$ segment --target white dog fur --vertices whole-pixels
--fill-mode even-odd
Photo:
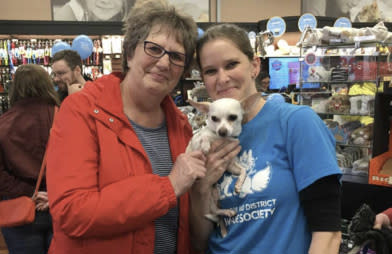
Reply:
[[[198,110],[203,113],[207,114],[206,126],[199,130],[192,138],[187,147],[186,152],[189,152],[199,150],[206,154],[209,152],[212,142],[220,138],[231,139],[237,139],[242,130],[242,124],[246,119],[246,112],[260,99],[261,95],[256,93],[241,101],[229,98],[225,98],[219,99],[211,103],[207,102],[196,102],[189,100],[189,103]],[[212,199],[210,203],[210,213],[204,216],[209,219],[218,224],[221,228],[222,238],[226,235],[227,231],[223,221],[218,216],[225,216],[232,217],[237,213],[231,209],[220,209],[218,205],[219,193],[219,189],[215,188],[212,194]],[[239,159],[235,157],[226,170],[239,177],[235,185],[235,191],[239,193],[246,177],[246,169],[239,163]]]

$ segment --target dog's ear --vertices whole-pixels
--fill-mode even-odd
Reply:
[[[241,105],[241,106],[243,109],[246,114],[250,109],[252,109],[255,104],[258,103],[261,97],[261,93],[257,92],[259,93],[255,93],[240,101]]]
[[[208,113],[209,109],[211,103],[209,102],[197,102],[192,100],[188,100],[186,101],[190,104],[200,112],[205,113],[205,114]]]

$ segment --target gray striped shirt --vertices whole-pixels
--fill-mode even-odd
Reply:
[[[156,128],[146,128],[138,125],[132,121],[130,121],[135,131],[149,158],[154,174],[161,176],[168,176],[173,166],[167,132],[166,122],[164,121],[160,127]],[[155,243],[154,254],[175,254],[176,252],[177,233],[178,225],[178,207],[176,206],[168,211],[168,213],[161,217],[155,220]]]

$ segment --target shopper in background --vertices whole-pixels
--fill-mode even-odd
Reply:
[[[183,74],[190,66],[197,38],[197,27],[192,18],[179,13],[175,8],[164,1],[146,0],[136,2],[124,26],[125,35],[123,45],[123,73],[112,73],[86,85],[83,90],[68,97],[63,103],[55,121],[49,146],[47,178],[51,213],[53,217],[54,235],[49,252],[58,254],[101,253],[146,253],[185,254],[190,252],[189,221],[189,199],[186,193],[197,178],[205,175],[204,155],[199,151],[184,155],[185,148],[192,134],[191,128],[186,117],[179,111],[170,97],[170,93],[175,87]]]
[[[53,56],[52,61],[52,69],[51,76],[55,84],[58,88],[59,97],[62,102],[68,95],[81,90],[85,86],[86,81],[83,76],[82,71],[82,60],[80,56],[76,51],[72,50],[63,50],[58,52]]]
[[[257,91],[261,92],[265,92],[264,93],[268,91],[270,83],[270,75],[268,73],[264,72],[260,72],[257,76],[255,80],[256,86]]]
[[[340,185],[339,180],[341,173],[336,161],[335,150],[335,140],[323,122],[311,108],[303,106],[297,106],[272,100],[266,101],[261,98],[247,114],[247,120],[239,137],[241,147],[240,160],[247,169],[247,177],[239,194],[235,192],[234,187],[237,178],[226,171],[224,167],[216,166],[216,162],[222,160],[223,148],[217,144],[212,147],[206,161],[207,175],[194,184],[190,193],[191,205],[191,229],[195,246],[210,253],[238,253],[257,254],[262,252],[299,254],[310,253],[338,253],[341,238],[340,227]],[[255,82],[260,66],[260,59],[254,54],[246,32],[237,26],[228,24],[221,24],[209,28],[199,40],[196,50],[202,77],[209,95],[214,100],[227,97],[241,100],[257,92]],[[209,212],[208,201],[217,180],[219,191],[221,209],[233,209],[238,212],[233,218],[223,217],[228,233],[226,237],[222,238],[220,229],[203,216]]]
[[[0,195],[4,200],[24,195],[29,196],[33,195],[48,139],[53,117],[54,106],[59,105],[58,97],[48,73],[40,65],[22,65],[16,70],[13,83],[10,92],[10,100],[11,108],[0,117]],[[51,217],[48,211],[48,201],[45,180],[43,180],[41,187],[35,199],[37,211],[35,221],[31,224],[16,227],[2,228],[2,232],[10,254],[42,254],[47,252],[52,235]]]

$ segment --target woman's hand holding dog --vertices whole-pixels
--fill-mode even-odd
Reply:
[[[177,197],[181,196],[184,193],[192,186],[196,179],[204,177],[207,171],[205,165],[205,158],[204,154],[200,151],[196,151],[188,153],[184,153],[178,156],[176,161],[173,166],[172,170],[169,176],[169,179],[171,182]]]
[[[241,148],[238,140],[231,141],[223,139],[218,139],[212,143],[211,147],[207,155],[205,167],[207,168],[206,176],[196,183],[197,187],[201,193],[210,192],[216,182],[220,179],[233,159],[240,152]]]

